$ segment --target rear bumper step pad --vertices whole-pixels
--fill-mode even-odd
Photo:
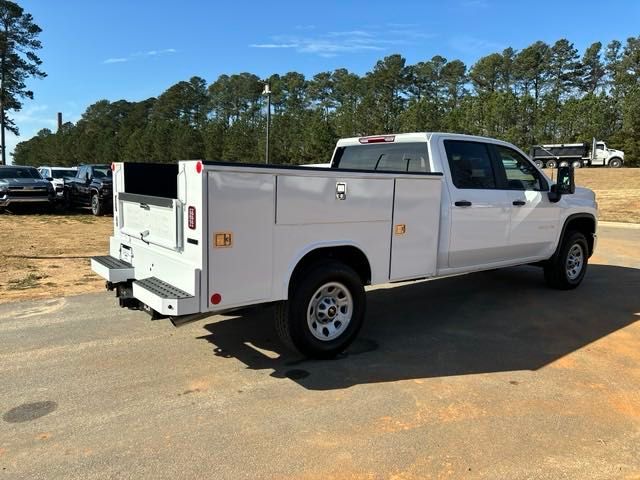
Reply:
[[[164,315],[173,316],[191,314],[198,312],[198,303],[196,297],[166,282],[155,277],[150,277],[144,279],[133,281],[133,296],[154,310]]]
[[[134,267],[128,263],[111,256],[97,256],[91,258],[91,267],[93,271],[108,281],[114,283],[126,282],[127,281],[134,278]]]

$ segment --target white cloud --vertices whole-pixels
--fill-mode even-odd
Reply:
[[[126,62],[131,61],[135,58],[150,57],[154,57],[168,55],[173,54],[178,52],[175,48],[166,48],[168,49],[153,50],[138,52],[130,54],[125,57],[117,57],[109,58],[103,61],[103,64],[107,64],[122,63]]]
[[[449,41],[452,48],[466,54],[482,54],[484,53],[503,50],[506,47],[502,44],[470,36],[455,36]]]
[[[489,4],[487,0],[463,0],[460,5],[465,8],[474,8],[483,9],[488,8]]]
[[[389,24],[383,27],[369,27],[357,30],[331,31],[325,33],[309,35],[291,34],[278,35],[270,37],[268,42],[248,44],[249,48],[276,49],[292,49],[299,53],[313,54],[323,57],[333,57],[341,54],[358,53],[387,50],[390,45],[401,45],[412,44],[418,41],[433,37],[430,33],[420,31],[417,24]]]
[[[297,48],[299,44],[282,44],[270,43],[266,43],[264,44],[252,44],[248,45],[252,48],[278,49],[279,48]]]
[[[117,57],[113,58],[109,58],[103,61],[104,64],[123,63],[128,61],[128,59],[123,57]]]

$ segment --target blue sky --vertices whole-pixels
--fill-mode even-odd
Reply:
[[[88,105],[100,99],[139,100],[157,95],[176,82],[198,74],[211,82],[220,75],[247,71],[262,76],[296,70],[310,77],[315,73],[343,67],[360,74],[367,73],[378,59],[393,53],[401,53],[411,64],[439,54],[451,59],[459,58],[469,66],[480,56],[511,46],[518,50],[540,39],[550,43],[565,36],[581,50],[595,41],[625,40],[628,36],[640,36],[640,2],[634,0],[601,2],[537,0],[533,2],[492,0],[408,1],[268,1],[183,1],[17,0],[43,29],[41,57],[48,78],[29,82],[36,99],[25,102],[23,110],[12,114],[22,132],[19,140],[8,134],[7,147],[9,153],[18,141],[28,139],[42,128],[55,128],[56,112],[61,111],[65,121],[77,121]]]

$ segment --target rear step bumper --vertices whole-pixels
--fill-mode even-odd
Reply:
[[[108,282],[115,283],[125,282],[134,278],[134,269],[132,265],[128,263],[111,256],[97,256],[91,258],[91,267],[93,271],[108,281]]]
[[[133,282],[133,296],[148,307],[163,315],[171,316],[186,315],[200,312],[198,301],[196,297],[174,286],[155,277],[150,277],[142,280],[137,280]]]

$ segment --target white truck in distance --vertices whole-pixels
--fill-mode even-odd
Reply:
[[[532,148],[531,153],[531,157],[536,165],[540,168],[556,168],[559,166],[571,166],[574,168],[597,166],[605,166],[613,168],[619,168],[623,166],[624,160],[624,152],[620,150],[611,149],[602,141],[597,141],[593,137],[590,149],[588,143],[554,144],[537,145]]]
[[[116,291],[121,306],[144,309],[155,317],[169,317],[175,326],[211,314],[258,304],[276,303],[276,329],[286,344],[308,356],[327,358],[345,349],[354,340],[365,318],[365,285],[433,278],[524,264],[540,265],[549,286],[568,290],[580,285],[596,243],[596,204],[594,192],[573,186],[573,169],[561,167],[555,184],[513,145],[494,139],[445,133],[411,133],[339,140],[329,168],[184,161],[174,164],[114,163],[113,168],[114,200],[114,231],[108,256],[92,258],[92,269],[106,279],[108,288]]]

